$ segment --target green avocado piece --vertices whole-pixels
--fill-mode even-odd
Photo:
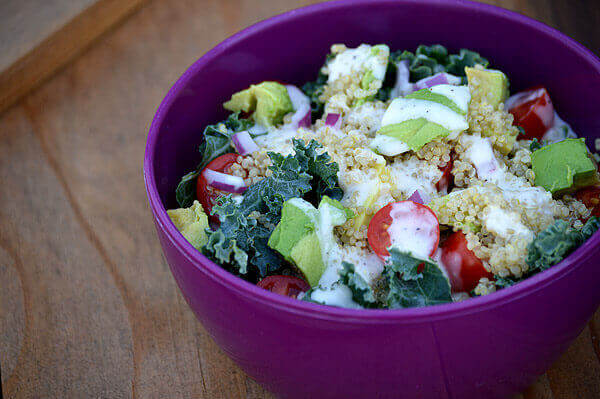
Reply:
[[[256,123],[265,126],[273,126],[282,122],[284,116],[288,113],[294,110],[290,97],[285,86],[276,82],[266,81],[256,85],[252,85],[247,89],[233,94],[230,100],[223,104],[225,108],[233,112],[253,112],[252,117]]]
[[[405,98],[410,99],[418,99],[430,101],[438,103],[447,107],[451,109],[455,112],[464,116],[465,112],[458,107],[454,102],[447,97],[441,94],[437,93],[433,93],[430,89],[427,88],[416,91],[405,96]]]
[[[205,231],[209,226],[207,215],[204,212],[201,204],[196,199],[190,208],[182,208],[167,210],[167,214],[173,222],[175,226],[192,246],[197,249],[201,249],[208,241],[207,236]]]
[[[469,67],[465,67],[465,71],[471,91],[472,100],[476,102],[480,102],[484,101],[496,108],[500,103],[504,103],[508,97],[508,80],[505,74],[497,70],[482,69]]]
[[[311,287],[318,285],[320,279],[326,267],[323,258],[319,238],[316,232],[312,232],[300,239],[292,249],[290,254],[291,260],[304,275]]]
[[[408,147],[414,151],[417,151],[425,145],[437,137],[445,137],[449,135],[450,131],[438,124],[429,121],[424,118],[417,118],[385,126],[378,131],[378,134],[381,134],[392,137],[405,143]]]
[[[589,153],[585,143],[585,139],[582,138],[578,139],[568,139],[555,143],[547,145],[533,152],[531,156],[532,168],[535,175],[534,185],[542,187],[556,196],[558,196],[575,190],[579,188],[596,184],[600,181],[597,168]]]
[[[284,202],[282,209],[281,220],[275,228],[268,241],[268,246],[277,251],[288,261],[292,261],[291,254],[293,247],[304,237],[314,231],[315,227],[315,222],[317,214],[317,210],[308,203],[300,199],[295,198]]]

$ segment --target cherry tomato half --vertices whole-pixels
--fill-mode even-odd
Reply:
[[[299,293],[308,291],[310,289],[310,285],[305,281],[297,277],[280,275],[276,275],[272,276],[268,276],[257,283],[257,286],[272,292],[289,297],[296,298]]]
[[[600,186],[592,186],[590,187],[586,187],[579,190],[574,194],[575,198],[582,202],[587,208],[591,210],[591,216],[600,217]]]
[[[541,139],[544,134],[554,124],[554,108],[550,97],[546,89],[541,86],[536,86],[525,91],[519,93],[511,97],[507,102],[508,111],[514,116],[514,124],[523,128],[525,132],[525,139],[531,139],[535,138]]]
[[[441,262],[447,271],[449,276],[453,292],[469,292],[475,288],[481,278],[485,277],[492,279],[493,275],[485,269],[483,263],[467,246],[467,240],[462,230],[451,234],[441,245]]]
[[[401,248],[423,257],[432,256],[438,247],[439,239],[439,224],[436,216],[432,210],[426,206],[412,201],[402,201],[389,204],[382,208],[374,215],[369,224],[367,234],[368,243],[373,251],[384,261],[389,257],[388,249],[393,242]]]
[[[206,178],[205,178],[202,173],[198,176],[196,192],[198,200],[207,214],[210,220],[216,223],[218,222],[218,217],[211,215],[211,211],[216,199],[223,195],[220,191],[211,189],[209,190]],[[217,172],[228,173],[230,166],[237,161],[238,154],[233,153],[229,153],[220,156],[211,161],[203,170],[207,169],[217,171]]]
[[[453,156],[451,153],[449,162],[447,162],[445,166],[438,168],[442,171],[442,175],[439,180],[436,184],[436,187],[439,192],[447,192],[453,184],[454,176],[452,175],[453,163]]]

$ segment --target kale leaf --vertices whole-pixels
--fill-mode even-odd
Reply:
[[[269,153],[272,163],[270,169],[272,174],[249,187],[243,195],[241,202],[235,202],[230,196],[222,198],[212,211],[220,219],[220,227],[215,231],[208,231],[209,241],[204,248],[204,252],[235,272],[252,279],[256,276],[263,277],[282,267],[282,260],[267,244],[270,235],[281,218],[281,209],[284,202],[292,198],[306,196],[319,182],[332,177],[325,171],[338,170],[337,164],[330,161],[329,155],[325,153],[317,156],[315,150],[321,147],[314,140],[306,147],[302,141],[294,140],[295,155],[282,156],[281,154]],[[330,189],[339,191],[336,174],[335,183]],[[240,251],[247,255],[242,256]]]
[[[596,217],[591,217],[584,225],[581,229],[576,229],[569,226],[569,223],[563,220],[558,220],[553,224],[538,234],[533,241],[529,244],[528,251],[527,262],[529,269],[519,278],[511,276],[503,277],[495,276],[495,284],[497,288],[505,288],[514,285],[520,281],[540,272],[548,269],[561,261],[581,245],[595,233],[600,227],[600,219]]]
[[[385,266],[383,275],[387,282],[388,286],[388,291],[385,299],[386,305],[390,308],[401,308],[425,306],[451,302],[452,300],[449,280],[444,274],[439,266],[433,262],[415,258],[407,252],[402,252],[392,247],[389,251],[391,256]],[[421,271],[415,270],[422,264],[423,269]]]
[[[530,275],[545,270],[558,263],[582,244],[597,231],[600,226],[600,219],[596,217],[591,217],[581,229],[577,229],[571,228],[567,222],[563,220],[558,220],[552,225],[538,234],[528,247],[528,252],[527,263],[530,267],[529,272]]]
[[[530,146],[529,148],[531,152],[533,152],[543,147],[543,145],[536,139],[538,138],[534,138],[530,144]]]
[[[324,152],[319,154],[318,150],[323,147],[315,140],[311,140],[307,146],[303,141],[294,139],[293,142],[295,150],[295,157],[299,162],[302,170],[314,177],[311,183],[312,189],[307,196],[307,200],[317,207],[322,197],[327,196],[338,201],[342,199],[343,192],[339,185],[337,174],[339,170],[339,166],[335,162],[331,162],[331,158],[328,153]]]
[[[226,120],[213,125],[208,125],[203,131],[204,140],[199,147],[199,151],[202,155],[201,161],[194,171],[192,171],[183,176],[176,189],[176,199],[180,207],[187,207],[191,206],[195,197],[195,182],[202,169],[212,160],[221,155],[235,151],[231,144],[231,136],[235,133],[252,127],[254,123],[248,119],[240,119],[238,112],[230,115]]]
[[[320,72],[319,73],[316,80],[305,83],[301,88],[304,93],[309,97],[311,105],[311,118],[313,123],[323,115],[324,109],[324,103],[318,99],[323,94],[324,88],[327,82],[327,76]]]
[[[482,57],[477,53],[466,49],[461,49],[458,54],[448,54],[447,50],[443,45],[435,44],[430,46],[420,45],[414,53],[407,51],[397,51],[391,54],[390,60],[395,63],[404,60],[409,60],[410,81],[415,82],[419,80],[433,75],[440,72],[446,72],[461,77],[465,80],[465,76],[464,67],[474,67],[478,63],[485,67],[489,65],[488,60]]]
[[[353,301],[366,308],[376,308],[378,305],[374,291],[371,287],[360,274],[356,273],[354,264],[346,262],[342,262],[342,268],[339,272],[340,278],[340,282],[349,287],[352,292]]]

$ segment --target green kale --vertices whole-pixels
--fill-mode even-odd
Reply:
[[[571,228],[567,222],[563,220],[559,220],[543,231],[539,233],[533,241],[529,244],[528,251],[527,263],[529,266],[529,275],[545,270],[558,263],[582,244],[597,231],[600,226],[600,220],[596,217],[591,217],[581,229],[577,229]]]
[[[542,144],[536,139],[538,138],[534,138],[531,143],[529,148],[531,152],[533,152],[541,148],[542,148]]]
[[[199,148],[199,151],[202,155],[201,161],[195,170],[190,172],[183,176],[176,189],[176,199],[180,207],[190,207],[195,197],[195,182],[202,169],[212,160],[221,155],[235,151],[231,144],[231,136],[235,133],[249,128],[253,126],[253,121],[246,119],[239,119],[239,114],[235,113],[230,115],[226,120],[213,125],[209,125],[205,128],[203,133],[204,139]]]
[[[510,276],[504,277],[495,276],[495,284],[497,288],[505,288],[542,271],[546,270],[560,262],[593,235],[600,227],[600,219],[596,217],[591,217],[584,225],[581,229],[575,229],[569,226],[568,222],[562,220],[558,220],[552,225],[537,235],[533,241],[529,244],[528,251],[527,262],[529,269],[519,278]]]
[[[450,302],[452,301],[450,284],[448,279],[437,264],[433,262],[415,258],[410,254],[406,252],[401,252],[393,248],[389,250],[391,255],[385,266],[383,274],[388,286],[387,295],[385,299],[386,305],[390,308],[401,308],[425,306]],[[420,271],[415,270],[422,264],[423,269]]]
[[[180,207],[185,208],[191,206],[193,202],[196,198],[196,179],[199,174],[199,170],[195,170],[188,173],[182,177],[177,187],[175,192],[176,196],[176,200]]]
[[[340,282],[349,287],[352,292],[353,301],[366,308],[374,308],[379,307],[373,290],[367,282],[357,273],[356,273],[354,265],[347,262],[342,262],[342,268],[339,272],[340,278]]]
[[[314,177],[311,182],[312,189],[307,195],[307,200],[317,207],[323,196],[327,196],[338,201],[342,199],[343,192],[339,186],[337,174],[339,170],[337,163],[331,162],[331,158],[328,153],[318,153],[318,149],[322,148],[320,144],[312,139],[307,146],[303,141],[294,139],[293,142],[295,150],[295,157],[299,162],[302,170]]]
[[[431,46],[420,45],[414,53],[407,51],[397,51],[391,54],[390,60],[394,63],[404,60],[408,60],[410,73],[410,81],[414,82],[441,72],[446,72],[461,77],[466,81],[464,67],[474,67],[477,63],[486,67],[490,64],[486,59],[481,57],[478,53],[465,49],[461,49],[459,54],[448,54],[447,50],[443,45],[435,44]]]
[[[304,84],[301,89],[309,97],[311,104],[311,118],[313,123],[323,115],[324,109],[324,103],[318,98],[323,94],[324,88],[327,82],[327,76],[320,71],[315,81],[310,81]]]
[[[203,251],[230,269],[251,279],[257,276],[263,277],[282,267],[282,260],[267,244],[270,235],[281,218],[281,209],[284,202],[292,198],[302,198],[312,191],[316,184],[330,177],[325,171],[338,170],[337,164],[331,161],[327,153],[316,156],[315,150],[320,147],[314,140],[306,147],[302,141],[294,140],[296,154],[284,157],[280,154],[269,153],[272,163],[270,169],[272,174],[249,187],[243,195],[241,202],[237,203],[230,197],[223,197],[211,212],[219,217],[220,226],[217,230],[208,232],[209,240]],[[336,178],[331,190],[340,190]],[[240,255],[240,251],[246,253],[245,257]],[[248,265],[253,266],[249,270]]]

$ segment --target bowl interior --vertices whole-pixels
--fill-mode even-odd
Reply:
[[[585,136],[590,147],[600,135],[600,113],[595,109],[600,102],[600,61],[586,49],[547,26],[511,12],[482,4],[459,1],[442,2],[435,0],[403,1],[377,0],[373,1],[349,1],[326,3],[300,9],[264,21],[241,32],[217,46],[191,66],[173,87],[161,105],[151,128],[145,168],[146,180],[153,180],[148,189],[152,200],[153,184],[165,209],[176,207],[174,190],[182,175],[193,169],[199,161],[198,145],[202,142],[203,127],[224,119],[227,113],[221,106],[233,93],[263,80],[277,80],[299,85],[315,78],[332,43],[343,43],[351,47],[364,43],[387,43],[392,50],[403,49],[413,50],[420,44],[442,43],[452,52],[467,48],[477,51],[490,60],[490,67],[503,70],[509,77],[512,92],[538,84],[546,86],[561,117],[572,125],[579,136]]]

